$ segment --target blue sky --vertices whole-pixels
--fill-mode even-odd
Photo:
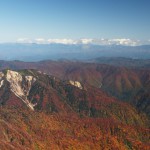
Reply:
[[[150,40],[150,0],[0,0],[0,42],[13,42],[19,39],[26,40],[32,40],[39,39],[39,41],[43,39],[94,39],[128,39],[146,41]]]

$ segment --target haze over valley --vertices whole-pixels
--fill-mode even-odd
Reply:
[[[71,60],[78,60],[83,61],[92,59],[100,57],[122,57],[136,59],[150,59],[150,46],[148,45],[134,46],[114,45],[103,45],[83,44],[74,44],[76,45],[70,44],[46,44],[26,43],[18,43],[16,44],[0,44],[0,54],[1,52],[0,59],[3,60],[10,60],[31,61],[52,60],[66,59]]]

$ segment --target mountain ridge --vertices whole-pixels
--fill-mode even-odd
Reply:
[[[148,90],[149,86],[149,73],[146,69],[142,70],[107,65],[103,65],[91,63],[71,62],[66,61],[59,62],[49,61],[51,62],[44,61],[39,63],[28,63],[17,61],[18,62],[7,64],[5,61],[6,70],[2,70],[0,74],[0,130],[0,149],[30,149],[45,149],[49,148],[54,149],[104,149],[137,149],[145,150],[149,149],[149,137],[150,133],[149,126],[149,118],[142,109],[144,105],[144,100],[141,106],[141,97],[137,95],[136,107],[109,94],[101,88],[105,85],[97,84],[96,80],[101,81],[100,79],[105,75],[104,81],[109,81],[120,74],[123,77],[130,74],[134,76],[136,71],[138,79],[144,79],[141,82]],[[6,65],[11,65],[9,69]],[[106,85],[111,87],[111,83]],[[149,112],[149,108],[145,110]]]
[[[7,95],[14,94],[17,98],[16,100],[20,99],[24,104],[32,110],[36,109],[37,110],[43,110],[49,112],[62,112],[66,113],[66,110],[73,110],[73,112],[84,116],[95,117],[110,117],[114,116],[115,118],[124,121],[122,122],[130,123],[127,118],[132,118],[131,114],[135,114],[132,116],[136,116],[136,110],[126,103],[124,103],[112,97],[110,97],[102,91],[100,89],[85,85],[81,86],[83,83],[78,82],[80,86],[77,84],[71,84],[76,82],[70,81],[65,80],[63,81],[55,77],[50,76],[34,70],[26,70],[18,72],[9,70],[6,70],[6,74],[0,79],[4,81],[0,89],[1,101],[1,105],[4,106],[9,104],[12,105],[12,99],[9,95],[7,98],[5,93],[9,93]],[[120,118],[119,113],[127,113],[129,110],[128,117]],[[134,124],[134,120],[129,120]],[[14,104],[15,107],[18,103]],[[115,113],[116,110],[118,113]],[[130,113],[130,109],[132,110]],[[20,105],[20,101],[19,104]]]
[[[90,63],[82,62],[60,61],[51,61],[29,62],[12,61],[14,62],[1,61],[3,62],[0,62],[0,68],[1,70],[9,68],[14,70],[19,69],[33,69],[40,70],[45,73],[59,78],[63,80],[70,80],[77,81],[81,82],[86,85],[87,84],[94,87],[102,89],[103,91],[112,96],[118,97],[121,100],[131,102],[135,107],[138,102],[135,102],[136,99],[143,102],[138,104],[139,109],[143,111],[145,109],[142,109],[142,105],[139,106],[139,104],[144,104],[144,99],[140,100],[136,95],[145,88],[148,92],[149,87],[150,77],[150,72],[149,68],[134,67],[118,66],[108,64]],[[149,103],[147,103],[148,107],[146,113],[149,111]]]

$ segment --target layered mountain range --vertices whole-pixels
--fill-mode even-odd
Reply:
[[[149,111],[150,69],[134,68],[104,64],[63,61],[58,62],[52,61],[45,61],[34,63],[29,63],[17,61],[9,62],[1,61],[0,66],[1,70],[0,75],[0,141],[0,149],[68,149],[123,149],[138,149],[145,150],[149,149],[150,136],[149,123]]]
[[[85,85],[89,85],[100,89],[112,96],[114,96],[122,100],[123,101],[127,101],[134,104],[134,105],[138,105],[138,108],[145,111],[145,112],[149,112],[150,108],[149,100],[141,100],[146,98],[143,96],[150,92],[149,91],[150,87],[150,70],[148,66],[150,65],[149,61],[147,60],[139,60],[123,59],[124,65],[118,66],[118,65],[121,60],[121,58],[116,58],[110,66],[110,62],[113,60],[110,57],[109,61],[105,61],[109,59],[107,58],[103,63],[85,63],[81,62],[61,61],[51,61],[31,62],[11,61],[13,62],[1,61],[0,64],[0,69],[2,70],[7,68],[14,69],[33,69],[40,70],[46,74],[55,76],[63,80],[72,80],[81,82]],[[145,66],[146,67],[141,67],[141,66]]]

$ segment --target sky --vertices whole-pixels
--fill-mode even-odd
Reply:
[[[111,44],[115,43],[128,45],[135,45],[139,43],[148,44],[150,43],[150,0],[0,0],[0,42],[22,42],[53,43],[73,44],[80,43],[84,43],[82,44],[90,43]]]

